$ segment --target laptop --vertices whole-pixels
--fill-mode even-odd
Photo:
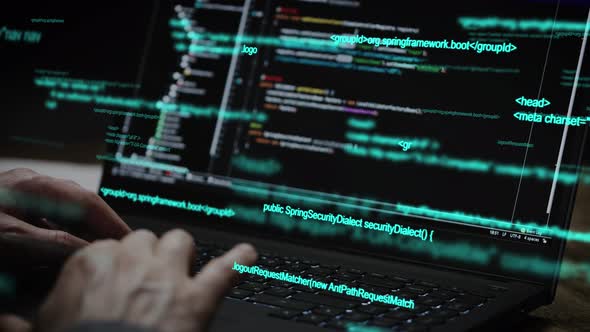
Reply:
[[[103,92],[92,97],[94,112],[112,120],[105,139],[109,151],[96,157],[105,161],[99,193],[134,229],[147,228],[159,234],[177,227],[191,232],[200,251],[193,272],[237,243],[251,242],[260,252],[256,270],[242,273],[242,280],[229,292],[212,327],[212,331],[324,331],[328,330],[405,331],[463,331],[504,326],[530,311],[553,301],[578,182],[587,180],[579,172],[586,132],[587,112],[585,82],[588,69],[584,62],[589,8],[575,2],[523,1],[390,2],[357,0],[203,1],[154,1],[135,98],[112,97]],[[366,294],[383,295],[382,299],[361,297],[360,288]],[[316,287],[302,284],[302,279],[313,280]]]

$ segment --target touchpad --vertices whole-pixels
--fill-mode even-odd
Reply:
[[[327,331],[326,329],[306,324],[283,320],[278,318],[270,317],[268,314],[274,309],[262,306],[231,299],[226,299],[223,303],[214,320],[211,327],[211,331],[217,332],[222,331],[279,331],[283,332],[298,331]]]

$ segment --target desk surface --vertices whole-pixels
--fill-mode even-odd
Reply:
[[[561,280],[558,286],[555,302],[548,306],[542,307],[532,312],[527,320],[522,323],[522,331],[548,332],[575,331],[590,331],[590,275],[589,279]],[[590,186],[579,186],[571,227],[571,230],[582,232],[590,232]],[[590,246],[579,243],[575,243],[569,242],[566,247],[565,258],[574,261],[588,261],[590,256]]]
[[[556,298],[553,304],[534,310],[519,326],[519,331],[542,332],[583,331],[590,331],[590,280],[581,279],[577,280],[562,280],[558,286]],[[68,178],[76,181],[89,190],[97,191],[100,179],[101,167],[97,164],[79,164],[60,162],[19,159],[0,159],[0,172],[19,167],[25,167],[30,168],[40,173],[60,178]],[[580,186],[578,191],[571,229],[582,232],[590,232],[590,186]],[[565,258],[575,261],[589,260],[589,246],[578,243],[569,243],[566,248]]]

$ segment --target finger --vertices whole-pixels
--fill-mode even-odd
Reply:
[[[80,275],[87,279],[88,276],[99,277],[98,275],[100,271],[112,272],[112,266],[121,247],[121,243],[118,241],[109,239],[107,240],[99,240],[89,245],[78,251],[67,260],[62,271],[62,274],[75,274]],[[81,273],[72,273],[77,271],[81,271]]]
[[[44,181],[60,181],[44,175],[35,175],[33,176],[23,176],[9,186],[0,188],[0,195],[5,203],[4,210],[8,213],[22,220],[25,220],[30,223],[34,222],[38,224],[38,219],[45,217],[67,218],[69,220],[78,220],[82,212],[82,208],[79,204],[71,203],[60,198],[53,194],[44,194],[39,187],[33,187]],[[73,185],[76,183],[72,182],[67,185]]]
[[[0,173],[0,186],[8,187],[9,188],[18,182],[26,179],[30,179],[36,176],[39,176],[39,173],[27,168],[17,168],[4,172]]]
[[[50,230],[41,229],[27,224],[19,220],[0,212],[0,259],[6,265],[17,267],[23,266],[28,268],[39,265],[52,265],[60,266],[74,252],[79,248],[87,245],[87,242],[62,231]]]
[[[10,315],[0,315],[0,331],[15,332],[28,332],[32,330],[32,327],[30,323],[15,315]]]
[[[19,168],[0,173],[0,189],[8,189],[20,181],[29,180],[39,175],[38,173],[30,169],[26,168]],[[17,210],[19,208],[12,207],[10,203],[6,207],[6,203],[17,198],[9,198],[0,196],[0,211],[3,211],[20,219],[28,221],[28,217],[25,212]],[[30,218],[35,220],[39,218],[37,218]]]
[[[38,326],[60,326],[65,327],[70,317],[80,317],[79,313],[82,308],[90,312],[108,312],[108,310],[92,311],[92,306],[110,305],[114,306],[119,303],[110,303],[102,296],[108,296],[108,292],[104,292],[104,285],[114,285],[111,279],[118,274],[114,270],[115,260],[120,249],[120,242],[113,240],[103,240],[95,242],[79,251],[68,259],[47,299],[40,309]],[[67,312],[69,315],[55,317],[56,310]]]
[[[244,265],[250,265],[255,263],[257,259],[257,254],[254,248],[248,244],[239,244],[224,255],[210,261],[194,279],[192,285],[192,289],[199,300],[199,312],[202,316],[203,321],[209,321],[226,292],[232,287],[232,281],[238,272],[232,269],[234,261]]]
[[[15,234],[28,235],[39,240],[53,242],[61,245],[70,246],[76,248],[84,246],[88,244],[88,242],[62,231],[56,230],[51,230],[39,228],[26,223],[10,215],[0,212],[0,233],[11,233]]]
[[[60,180],[44,176],[37,176],[28,180],[22,181],[14,185],[12,189],[34,195],[49,197],[53,198],[57,200],[80,205],[85,212],[84,220],[87,222],[86,227],[96,238],[114,238],[119,239],[128,234],[131,230],[115,212],[96,194],[85,189],[71,181]]]
[[[143,230],[138,230],[131,233],[124,238],[121,243],[122,248],[127,252],[135,255],[146,256],[153,256],[158,241],[157,236],[152,232],[147,230]]]
[[[175,229],[164,234],[158,243],[156,253],[161,259],[165,261],[167,266],[174,270],[179,271],[184,275],[188,274],[191,263],[194,259],[196,251],[194,240],[190,234],[185,231],[179,229]]]

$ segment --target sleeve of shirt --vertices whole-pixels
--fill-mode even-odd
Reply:
[[[106,321],[87,321],[78,324],[71,328],[65,330],[64,332],[158,332],[157,330],[145,327],[141,327],[127,323],[114,321],[110,322]]]

